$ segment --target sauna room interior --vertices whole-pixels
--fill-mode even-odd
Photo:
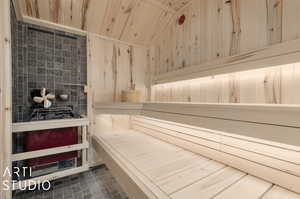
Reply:
[[[0,0],[0,199],[300,199],[300,0]]]

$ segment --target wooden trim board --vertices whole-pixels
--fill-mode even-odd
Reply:
[[[143,104],[141,103],[137,104],[125,103],[116,103],[114,104],[101,104],[95,105],[94,110],[95,114],[115,114],[136,115],[140,115],[143,107]]]
[[[11,145],[12,139],[11,127],[12,121],[11,122],[12,114],[12,76],[11,37],[11,29],[10,14],[11,8],[10,10],[11,0],[1,0],[0,3],[0,182],[5,181],[3,180],[11,181],[11,177],[7,175],[3,176],[5,168],[11,169],[11,157],[12,149]],[[11,199],[12,195],[11,191],[4,191],[1,183],[0,192],[0,199]]]
[[[159,84],[178,81],[199,78],[201,77],[217,75],[250,70],[288,64],[293,63],[300,62],[300,39],[299,39],[273,45],[265,48],[244,53],[237,55],[217,59],[213,61],[199,65],[192,66],[181,69],[175,71],[159,74],[154,77],[153,84]]]
[[[25,132],[43,130],[49,129],[64,128],[73,127],[84,126],[88,126],[89,124],[89,120],[86,118],[82,118],[80,119],[68,119],[58,120],[38,121],[30,122],[14,123],[12,129],[13,127],[13,133]]]
[[[44,20],[40,19],[38,19],[31,17],[27,16],[23,16],[23,22],[36,25],[45,27],[62,31],[79,35],[86,36],[87,34],[87,32],[80,29],[75,28],[59,24],[58,24]]]
[[[59,24],[48,21],[27,16],[23,16],[22,19],[23,22],[31,24],[49,28],[66,32],[83,36],[87,36],[90,35],[95,36],[104,40],[112,41],[115,42],[143,48],[148,48],[148,46],[136,44],[131,43],[123,41],[109,37],[94,33],[89,32],[76,28]]]
[[[35,151],[21,153],[15,154],[12,155],[12,161],[17,161],[24,160],[41,157],[50,155],[63,153],[67,152],[76,151],[84,149],[87,149],[89,146],[90,145],[86,142],[87,143],[72,145],[62,147],[58,147],[47,149]]]

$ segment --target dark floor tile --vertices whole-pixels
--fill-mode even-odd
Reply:
[[[44,191],[18,192],[14,193],[13,199],[129,199],[106,167],[97,167],[99,168],[94,168],[89,171],[84,173],[71,176],[56,180],[51,183],[52,187],[51,191],[43,192]]]

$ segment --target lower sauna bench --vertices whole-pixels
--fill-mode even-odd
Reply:
[[[263,180],[223,164],[188,151],[150,136],[134,130],[115,130],[117,131],[101,132],[94,136],[96,150],[103,159],[105,163],[125,191],[131,199],[166,199],[170,198],[175,199],[200,199],[213,198],[220,199],[224,198],[229,199],[239,198],[248,199],[260,198],[265,199],[300,199],[300,195]]]

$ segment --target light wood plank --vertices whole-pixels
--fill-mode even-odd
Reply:
[[[201,180],[179,191],[172,194],[171,197],[174,199],[179,199],[184,198],[195,199],[199,198],[200,195],[202,199],[211,198],[216,195],[220,192],[226,189],[241,179],[245,174],[237,170],[230,168],[226,168]]]
[[[158,184],[166,193],[171,194],[200,180],[225,167],[225,165],[218,163],[214,161],[207,161],[205,162],[201,162],[193,163],[191,167],[171,176],[162,179],[158,181]]]
[[[291,192],[282,188],[278,186],[274,186],[273,188],[266,193],[262,199],[300,199],[300,195],[293,192]]]
[[[271,188],[272,184],[249,175],[247,175],[247,176],[231,186],[227,189],[220,193],[215,197],[213,198],[218,199],[227,199],[234,198],[253,199],[258,199],[262,197],[264,193],[268,191],[269,188]]]
[[[5,169],[11,170],[12,138],[12,131],[11,127],[12,121],[11,122],[12,114],[12,95],[11,97],[12,89],[12,78],[11,76],[12,72],[11,39],[11,24],[10,15],[11,17],[10,8],[11,2],[7,0],[0,1],[0,161],[0,182],[6,181],[10,183],[12,178],[8,175],[3,176]],[[3,190],[2,184],[1,182],[0,193],[0,198],[11,199],[12,195],[11,190]]]

